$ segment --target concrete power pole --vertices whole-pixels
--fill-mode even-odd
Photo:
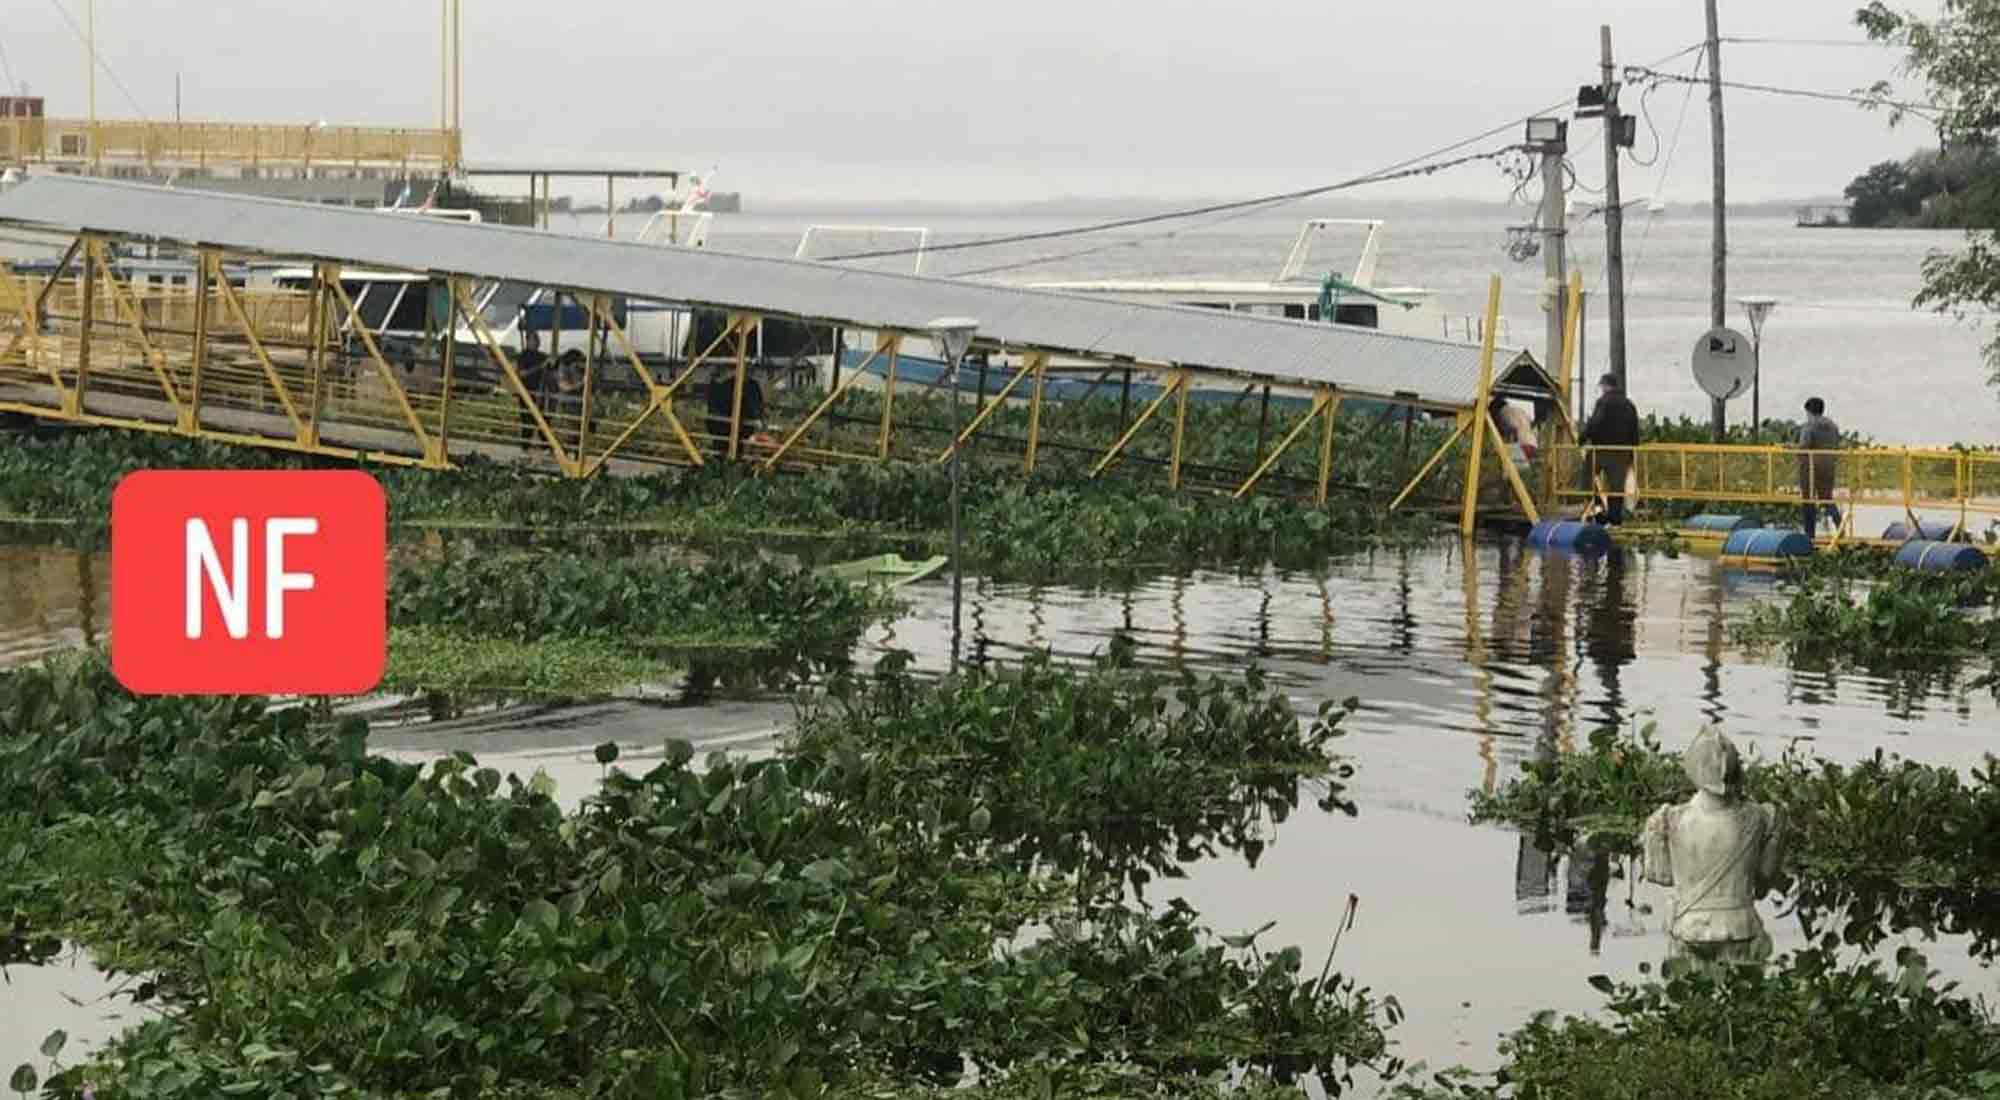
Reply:
[[[1725,141],[1719,24],[1716,0],[1706,0],[1709,95],[1712,134],[1713,212],[1711,322],[1712,328],[1724,328],[1727,321],[1727,288],[1726,269],[1727,235]],[[1715,398],[1712,402],[1712,424],[1714,441],[1722,443],[1726,434],[1726,407],[1724,401]]]
[[[1620,153],[1624,123],[1618,104],[1618,85],[1614,66],[1611,27],[1605,24],[1601,29],[1601,65],[1604,100],[1606,196],[1607,264],[1609,337],[1608,348],[1609,369],[1628,395],[1625,318],[1623,235],[1623,210],[1620,177]]]
[[[1566,197],[1564,185],[1566,139],[1541,144],[1543,196],[1542,227],[1543,242],[1542,247],[1550,306],[1547,317],[1546,342],[1549,370],[1560,371],[1564,362],[1566,279]]]

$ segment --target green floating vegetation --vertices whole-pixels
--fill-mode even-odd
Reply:
[[[1985,670],[1984,683],[1993,683],[1993,670],[2000,661],[2000,619],[1993,613],[2000,604],[2000,570],[1989,569],[1973,573],[1925,573],[1896,564],[1890,552],[1869,548],[1851,548],[1810,558],[1792,582],[1787,600],[1757,606],[1734,626],[1737,638],[1753,648],[1781,650],[1792,664],[1817,668],[1854,668],[1931,678],[1948,677],[1967,667]]]
[[[1393,1093],[1402,1100],[1700,1097],[1709,1100],[1955,1100],[2000,1096],[2000,1039],[1982,1004],[1937,981],[1916,949],[1903,947],[1892,970],[1874,961],[1841,964],[1830,951],[1815,948],[1789,955],[1768,969],[1757,965],[1696,968],[1669,961],[1660,980],[1621,984],[1599,975],[1591,983],[1607,994],[1608,1019],[1539,1015],[1502,1042],[1503,1067],[1493,1076],[1448,1071],[1427,1085],[1403,1084]]]
[[[373,469],[390,499],[392,522],[400,526],[524,531],[544,540],[611,531],[658,534],[706,546],[793,539],[828,540],[860,552],[940,548],[950,525],[950,474],[937,464],[829,468],[796,475],[761,477],[741,465],[631,477],[603,476],[579,483],[475,458],[449,473],[392,467]],[[1024,476],[1015,461],[988,463],[974,447],[962,491],[966,554],[973,566],[996,579],[1030,581],[1139,575],[1194,565],[1306,567],[1366,545],[1426,538],[1435,526],[1420,514],[1385,515],[1377,499],[1340,493],[1325,507],[1261,494],[1237,503],[1213,493],[1167,491],[1164,471],[1143,464],[1144,447],[1127,466],[1094,480],[1083,465],[1051,457],[1041,474]],[[104,536],[111,490],[125,473],[140,468],[265,468],[315,464],[299,456],[164,437],[103,431],[21,442],[0,451],[0,512],[39,522],[68,521],[67,537],[89,543]],[[1342,469],[1367,478],[1377,492],[1394,492],[1396,456],[1387,430],[1342,455]],[[1208,408],[1197,421],[1242,449],[1243,470],[1255,464],[1255,413]],[[1093,401],[1072,415],[1079,422],[1117,416],[1116,402]],[[933,399],[940,422],[947,422],[949,404]],[[1100,452],[1114,433],[1088,436]]]
[[[1982,958],[2000,957],[2000,762],[1991,757],[1967,776],[1950,767],[1927,765],[1879,753],[1850,767],[1789,752],[1776,761],[1747,756],[1742,779],[1746,798],[1777,806],[1785,836],[1784,865],[1789,901],[1809,935],[1836,921],[1844,942],[1871,948],[1895,932],[1910,930],[1969,936],[1970,952]],[[1592,734],[1588,750],[1525,763],[1522,774],[1492,792],[1469,792],[1474,823],[1502,823],[1530,833],[1547,850],[1580,843],[1618,855],[1636,855],[1643,820],[1658,806],[1690,797],[1695,789],[1684,775],[1678,754],[1663,750],[1650,727],[1628,737],[1608,729]]]
[[[528,696],[601,694],[685,672],[689,691],[698,697],[720,685],[735,688],[772,685],[844,663],[862,629],[893,607],[888,599],[863,587],[755,559],[689,565],[639,557],[551,552],[458,554],[405,561],[392,573],[389,598],[390,640],[385,689],[450,698],[470,694]]]
[[[538,1097],[1219,1095],[1233,1070],[1249,1069],[1262,1097],[1312,1074],[1340,1090],[1363,1065],[1394,1073],[1386,1032],[1398,1009],[1292,949],[1266,954],[1251,936],[1216,939],[1185,904],[1135,909],[1100,848],[1138,867],[1174,857],[1132,853],[1126,823],[1147,820],[1189,845],[1265,840],[1262,806],[1296,782],[1338,790],[1342,765],[1324,751],[1338,713],[1304,724],[1254,682],[1183,681],[1172,690],[1113,661],[1075,670],[1044,659],[927,685],[896,665],[845,679],[803,719],[796,745],[770,760],[694,759],[685,742],[643,776],[614,771],[576,813],[561,811],[544,781],[505,777],[462,754],[423,768],[368,755],[366,723],[243,698],[131,697],[97,654],[79,654],[0,674],[0,916],[15,942],[77,942],[112,972],[146,975],[139,993],[167,1007],[79,1065],[51,1068],[44,1095],[208,1099],[217,1096]],[[977,1091],[951,1092],[968,1060],[981,1074]]]
[[[1225,849],[1242,851],[1253,867],[1264,848],[1266,829],[1287,821],[1309,783],[1322,811],[1357,812],[1341,792],[1352,766],[1332,760],[1328,750],[1356,701],[1324,705],[1302,734],[1296,714],[1253,667],[1237,682],[1183,675],[1170,679],[1132,667],[1132,643],[1118,638],[1100,667],[1125,671],[1078,680],[1042,658],[1031,659],[1014,677],[971,679],[954,691],[913,690],[904,655],[890,655],[869,680],[843,679],[807,708],[789,747],[801,761],[864,757],[884,767],[856,777],[872,781],[882,775],[951,792],[942,812],[951,817],[978,814],[984,829],[1005,840],[1025,867],[1042,863],[1130,884],[1141,895],[1153,877],[1183,878],[1182,865]],[[886,793],[860,786],[842,794],[864,802]]]

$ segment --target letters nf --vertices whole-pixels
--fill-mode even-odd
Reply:
[[[380,682],[386,655],[386,504],[378,482],[360,471],[140,471],[123,478],[112,497],[112,649],[113,672],[127,689],[139,694],[275,694],[350,695],[372,691]]]

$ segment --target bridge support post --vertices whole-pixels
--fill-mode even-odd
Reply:
[[[747,360],[749,332],[756,319],[744,313],[731,318],[737,329],[735,356],[735,366],[727,457],[732,461],[738,459],[742,434],[742,407],[748,364]]]
[[[190,401],[181,428],[189,435],[199,435],[201,428],[201,411],[204,397],[206,368],[212,319],[211,308],[210,273],[216,262],[214,254],[206,249],[197,254],[194,288],[195,297],[194,330],[191,369]]]
[[[900,346],[902,337],[898,334],[890,349],[886,371],[878,439],[878,461],[886,462],[891,456],[891,437],[893,425],[893,410],[897,384]]]
[[[309,444],[316,448],[320,443],[320,417],[326,401],[326,372],[329,350],[334,338],[335,327],[332,317],[332,303],[327,286],[337,277],[337,271],[329,264],[316,264],[314,270],[313,305],[313,345],[309,351],[311,382],[307,420]]]
[[[456,279],[447,278],[446,283],[447,322],[443,329],[440,351],[441,367],[440,400],[438,434],[435,445],[435,461],[442,468],[450,466],[449,445],[456,359],[455,350],[455,319],[457,315],[458,288]]]
[[[1170,464],[1170,488],[1177,491],[1181,486],[1181,474],[1184,446],[1188,400],[1188,387],[1183,373],[1178,391]]]
[[[69,393],[65,395],[64,412],[70,416],[77,416],[84,411],[92,347],[97,278],[95,261],[100,244],[95,236],[86,236],[84,248],[77,371],[74,384]]]
[[[1038,454],[1040,425],[1046,373],[1047,355],[1037,355],[1035,365],[1035,383],[1030,402],[1027,444],[1023,471],[1031,476],[1034,471]]]
[[[610,319],[611,301],[605,296],[594,296],[591,310],[591,347],[586,359],[585,372],[582,387],[577,452],[580,462],[588,453],[591,417],[594,394],[594,382],[599,370],[600,349],[599,338],[602,334],[603,352],[608,355],[609,345],[609,332],[600,321],[601,317],[606,325]]]
[[[1482,342],[1480,381],[1471,415],[1472,445],[1467,467],[1460,521],[1461,535],[1468,538],[1475,532],[1482,456],[1485,444],[1493,379],[1496,334],[1501,292],[1501,278],[1496,274],[1491,278]]]
[[[1328,502],[1334,450],[1334,434],[1338,411],[1342,400],[1341,395],[1330,386],[1322,390],[1323,420],[1316,501],[1319,506],[1325,506]]]

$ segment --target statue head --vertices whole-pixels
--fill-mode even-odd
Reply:
[[[1742,774],[1741,756],[1733,743],[1723,734],[1711,727],[1704,727],[1683,756],[1683,767],[1690,780],[1701,790],[1717,797],[1730,797],[1740,789]]]

